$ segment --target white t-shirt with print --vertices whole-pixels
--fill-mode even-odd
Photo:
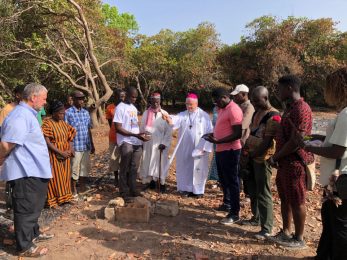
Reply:
[[[328,147],[332,146],[333,144],[345,147],[347,148],[347,106],[339,113],[336,119],[331,122],[328,127],[326,133],[326,137],[323,146]],[[321,166],[320,181],[321,185],[325,186],[329,184],[329,178],[334,170],[335,170],[336,160],[323,157],[321,157]],[[343,174],[347,174],[347,151],[345,151],[341,161],[340,172]]]
[[[136,134],[140,133],[139,127],[138,116],[138,111],[136,107],[132,104],[127,104],[123,102],[122,102],[116,107],[113,122],[122,124],[122,128],[132,133]],[[121,135],[121,134],[117,133],[117,142],[118,146],[119,146],[125,142],[134,145],[142,145],[142,141],[135,137]]]

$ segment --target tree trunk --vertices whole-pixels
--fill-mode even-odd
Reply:
[[[138,91],[140,98],[140,102],[141,110],[144,111],[147,106],[147,102],[146,98],[143,93],[141,87],[140,81],[138,76],[135,76],[136,83],[136,87]]]
[[[99,120],[99,123],[104,124],[108,123],[107,122],[106,118],[105,117],[104,113],[101,106],[97,108],[97,112]]]
[[[88,112],[90,112],[91,121],[92,123],[92,127],[95,128],[99,126],[100,125],[99,122],[97,114],[97,109],[92,109]]]

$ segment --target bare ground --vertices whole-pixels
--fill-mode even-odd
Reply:
[[[131,223],[109,222],[102,218],[103,209],[110,199],[117,197],[117,191],[106,176],[95,192],[89,193],[90,201],[83,201],[76,205],[59,212],[59,216],[47,226],[42,227],[49,232],[55,234],[55,239],[42,244],[49,248],[49,254],[40,259],[200,259],[285,259],[308,258],[314,256],[321,230],[320,205],[321,192],[318,185],[314,191],[308,193],[307,204],[308,210],[305,233],[307,248],[299,251],[289,250],[267,241],[257,241],[252,235],[260,229],[236,225],[229,227],[221,225],[218,221],[225,215],[214,210],[221,202],[222,194],[214,182],[208,182],[205,196],[201,199],[183,198],[178,195],[175,190],[175,171],[172,166],[168,180],[168,194],[158,195],[154,192],[146,192],[144,196],[153,202],[159,199],[165,199],[178,200],[180,207],[180,214],[175,217],[167,217],[156,215],[151,216],[149,223]],[[108,127],[104,126],[94,130],[97,154],[92,158],[93,170],[92,176],[99,176],[107,172]],[[275,233],[281,226],[280,205],[273,180],[273,191],[275,222]],[[4,246],[4,252],[0,254],[0,259],[18,259],[14,254],[14,246],[8,245],[8,240]],[[241,217],[246,218],[251,217],[249,203],[245,202],[241,211]],[[321,118],[332,118],[332,113],[316,113]],[[177,141],[174,137],[173,144]]]

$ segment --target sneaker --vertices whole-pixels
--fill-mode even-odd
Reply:
[[[217,208],[214,210],[218,211],[229,212],[230,211],[230,207],[224,204],[221,205]]]
[[[228,214],[227,216],[220,221],[221,224],[226,225],[232,225],[240,221],[240,220],[239,216],[235,215]]]
[[[41,233],[41,234],[32,240],[33,243],[38,242],[46,241],[52,239],[54,236],[54,234]]]
[[[250,226],[258,226],[260,225],[259,221],[257,221],[253,216],[252,218],[247,220],[243,220],[241,223],[241,225]]]
[[[292,235],[288,235],[282,230],[279,232],[274,236],[269,237],[269,241],[270,240],[273,242],[280,244],[290,241],[293,237]]]
[[[290,240],[285,242],[279,243],[281,245],[285,247],[291,248],[294,249],[302,249],[306,247],[305,241],[297,238],[296,236],[293,236]]]
[[[259,232],[254,235],[254,237],[258,240],[265,240],[269,238],[270,236],[271,238],[271,234],[263,230]]]

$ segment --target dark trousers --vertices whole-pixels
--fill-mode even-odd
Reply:
[[[346,201],[343,201],[343,204],[336,208],[335,204],[330,200],[328,200],[323,203],[321,211],[323,229],[317,250],[317,255],[315,259],[320,260],[338,260],[347,259],[347,205]]]
[[[230,207],[230,214],[235,216],[239,216],[240,206],[240,197],[239,176],[238,172],[239,166],[240,150],[227,150],[229,151],[216,152],[216,161],[218,173],[223,192],[223,202],[226,207]]]
[[[272,233],[273,221],[273,203],[271,191],[271,168],[267,162],[259,163],[252,160],[250,172],[248,176],[247,182],[251,201],[251,207],[252,213],[255,219],[260,222],[262,230],[268,233]]]
[[[120,155],[121,157],[119,175],[119,187],[121,195],[128,195],[136,192],[136,180],[139,167],[142,154],[142,146],[138,145],[132,145],[127,143],[123,143],[120,147]]]
[[[16,242],[18,251],[24,251],[30,248],[33,244],[32,240],[40,234],[39,230],[38,219],[46,201],[47,189],[49,179],[44,179],[33,177],[27,177],[10,181],[12,192],[12,198],[14,217],[14,225]]]

